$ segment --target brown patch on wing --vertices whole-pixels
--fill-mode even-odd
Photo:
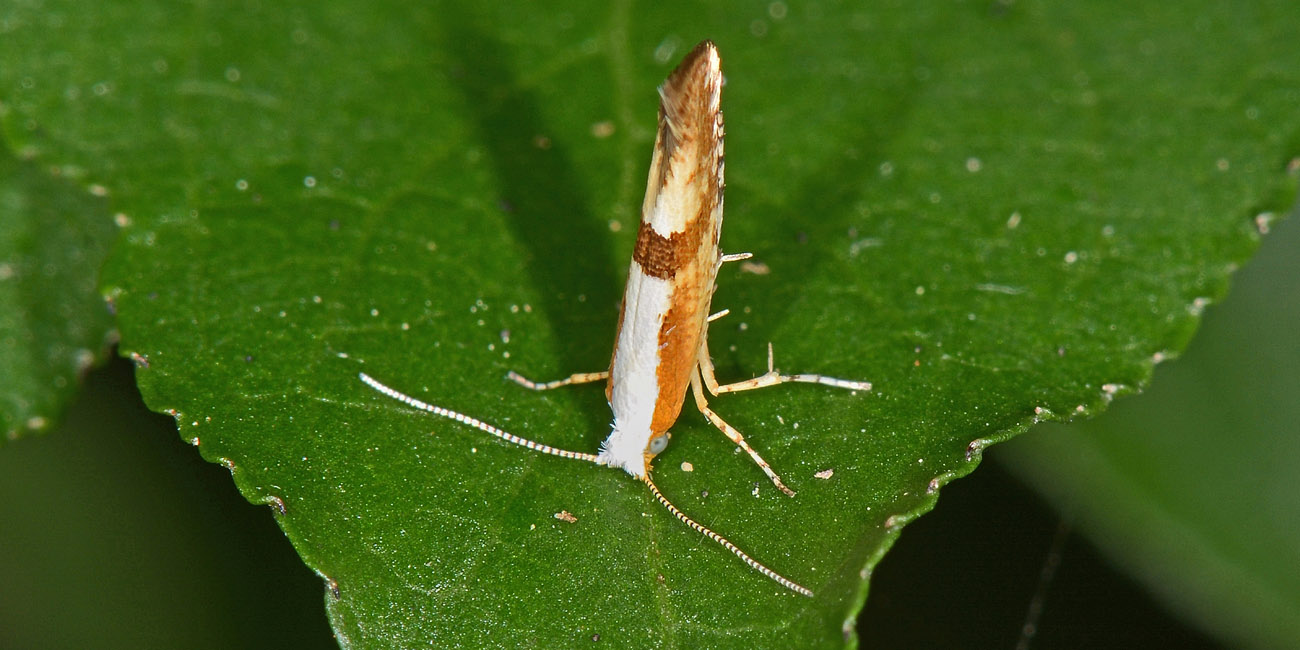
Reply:
[[[646,275],[665,280],[672,280],[676,275],[695,263],[716,262],[717,233],[712,231],[708,212],[687,220],[686,229],[666,237],[658,234],[650,224],[643,222],[639,228],[636,244],[633,253],[633,259]]]
[[[640,225],[633,254],[633,260],[640,265],[642,270],[646,275],[661,279],[670,279],[679,267],[684,256],[680,255],[678,249],[684,243],[679,236],[683,233],[675,233],[672,237],[666,238],[654,231],[650,224],[644,222]]]

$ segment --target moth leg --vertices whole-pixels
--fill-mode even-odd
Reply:
[[[581,373],[575,373],[566,378],[545,382],[535,382],[511,370],[506,377],[526,388],[537,391],[548,390],[564,386],[594,382],[608,379],[609,375],[608,371]]]
[[[754,389],[777,385],[783,383],[813,383],[850,390],[871,390],[871,382],[841,379],[817,374],[804,373],[794,374],[781,374],[775,370],[772,344],[768,344],[768,371],[764,374],[754,378],[720,386],[716,379],[714,367],[708,353],[706,336],[702,342],[699,357],[699,363],[705,384],[713,395]]]
[[[730,262],[745,260],[753,257],[752,253],[745,252],[745,253],[726,254],[719,257],[718,266],[720,268],[722,264]]]
[[[692,372],[691,383],[697,407],[704,416],[736,445],[748,453],[753,460],[770,480],[782,491],[789,496],[794,496],[795,492],[788,488],[765,460],[747,442],[739,431],[723,420],[709,408],[700,379],[700,372]]]

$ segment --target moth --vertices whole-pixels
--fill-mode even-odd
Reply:
[[[814,383],[850,390],[870,390],[872,384],[811,374],[782,374],[775,370],[769,343],[767,372],[757,378],[719,385],[708,349],[708,323],[728,314],[725,310],[709,315],[719,269],[727,263],[750,258],[751,253],[722,254],[719,247],[723,212],[724,162],[723,147],[724,125],[720,102],[723,81],[718,50],[710,40],[696,46],[659,88],[660,102],[657,131],[642,214],[620,312],[614,351],[608,371],[575,374],[551,382],[535,382],[511,371],[507,377],[528,389],[547,390],[574,384],[606,381],[606,395],[613,413],[613,427],[596,454],[559,449],[511,434],[475,418],[412,398],[362,373],[360,379],[382,394],[438,416],[449,418],[534,451],[622,469],[645,484],[658,502],[683,523],[727,549],[752,568],[792,591],[811,597],[814,593],[763,565],[717,533],[688,517],[662,494],[650,477],[652,459],[666,448],[689,389],[698,410],[736,445],[743,449],[773,483],[787,495],[795,495],[741,433],[710,409],[704,390],[715,396],[792,382]]]

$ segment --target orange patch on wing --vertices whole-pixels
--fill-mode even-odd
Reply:
[[[657,379],[660,390],[651,422],[651,431],[658,433],[669,430],[680,413],[691,377],[694,371],[712,296],[718,258],[716,224],[711,214],[706,213],[688,221],[688,230],[675,234],[668,240],[674,244],[674,253],[681,261],[671,277],[670,306],[660,327]]]

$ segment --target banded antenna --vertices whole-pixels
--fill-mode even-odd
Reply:
[[[541,453],[599,464],[598,455],[561,449],[533,441],[510,433],[480,420],[456,411],[430,404],[389,387],[363,372],[358,374],[361,380],[379,393],[417,409],[470,426],[500,439]],[[656,499],[675,517],[691,528],[728,550],[752,568],[781,585],[797,593],[810,597],[814,595],[812,591],[786,578],[757,561],[724,537],[692,519],[672,504],[659,490],[647,474],[639,479],[647,485]]]

